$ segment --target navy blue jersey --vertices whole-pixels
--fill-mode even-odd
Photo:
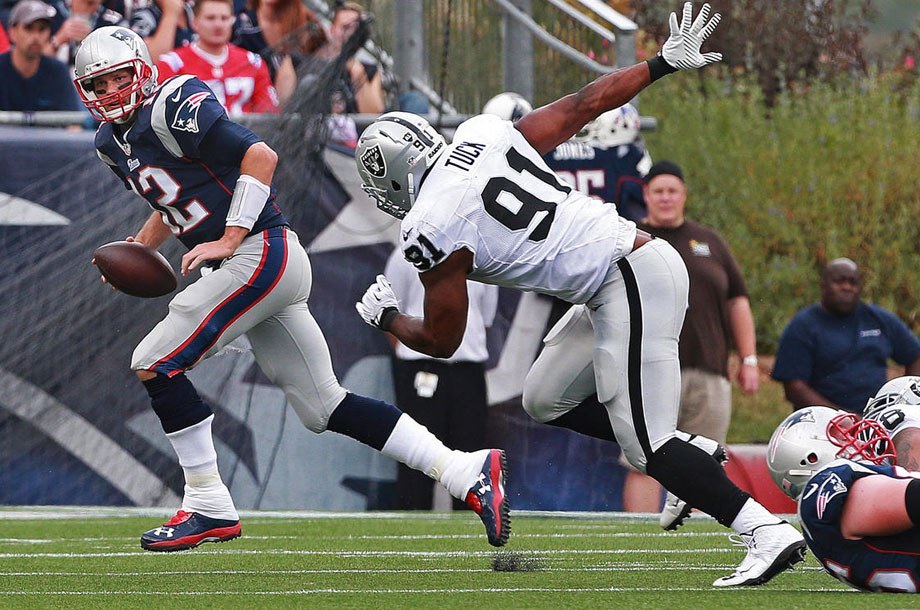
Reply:
[[[642,190],[644,174],[648,171],[651,161],[644,147],[637,144],[622,145],[609,148],[600,148],[584,142],[569,140],[543,156],[548,166],[568,184],[577,190],[602,201],[615,203],[620,215],[635,222],[641,221],[647,214]]]
[[[840,459],[830,463],[808,481],[799,503],[799,515],[807,545],[829,573],[845,583],[862,590],[883,591],[917,592],[920,585],[920,528],[916,527],[897,535],[849,540],[842,536],[839,524],[850,488],[855,481],[863,477],[880,474],[897,478],[909,478],[907,471],[891,466],[877,466]]]
[[[224,108],[202,81],[192,75],[181,75],[167,80],[138,109],[134,122],[121,138],[112,123],[103,123],[96,134],[95,143],[99,156],[125,183],[127,187],[142,196],[153,209],[161,213],[165,223],[187,248],[222,237],[233,191],[240,174],[239,165],[226,164],[214,159],[202,159],[199,148],[208,131],[220,120],[227,120]],[[287,223],[275,202],[275,191],[272,187],[272,192],[250,234]]]

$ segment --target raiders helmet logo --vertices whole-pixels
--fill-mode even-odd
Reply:
[[[199,129],[197,120],[199,110],[204,99],[205,99],[211,94],[207,92],[198,92],[184,99],[177,110],[172,123],[172,128],[177,130],[184,131],[191,133],[198,133]],[[178,101],[176,98],[170,101]]]
[[[364,153],[361,157],[362,164],[369,173],[374,177],[381,178],[386,175],[386,164],[379,145],[375,145]]]

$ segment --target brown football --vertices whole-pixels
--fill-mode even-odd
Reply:
[[[116,241],[98,247],[93,254],[94,263],[109,283],[119,291],[129,295],[146,298],[159,297],[175,290],[178,282],[176,274],[167,260],[158,251],[140,242]]]

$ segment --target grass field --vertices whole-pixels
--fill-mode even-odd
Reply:
[[[694,516],[678,533],[663,533],[651,517],[621,514],[513,514],[513,535],[507,551],[525,571],[499,572],[492,569],[493,562],[508,563],[508,554],[499,555],[485,542],[479,521],[473,514],[371,513],[352,514],[244,513],[242,539],[178,553],[148,553],[138,547],[138,534],[164,520],[165,512],[103,509],[10,508],[0,511],[0,607],[7,608],[372,608],[661,608],[904,608],[917,603],[911,596],[862,594],[847,588],[822,572],[811,556],[794,571],[783,573],[763,587],[723,590],[711,587],[712,580],[731,572],[744,553],[729,543],[725,530],[708,518]]]

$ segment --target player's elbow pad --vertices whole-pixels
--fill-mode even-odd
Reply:
[[[252,228],[262,211],[271,193],[270,187],[249,175],[241,174],[235,188],[226,220],[226,226],[240,226],[248,230]]]

